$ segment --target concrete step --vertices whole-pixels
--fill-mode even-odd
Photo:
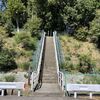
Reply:
[[[54,83],[44,83],[43,82],[42,87],[41,89],[36,91],[36,93],[52,93],[50,94],[55,93],[62,93],[60,90],[60,88],[58,84]]]
[[[53,69],[46,68],[42,70],[45,72],[46,70],[46,72],[57,73],[57,69],[55,69],[57,68]]]
[[[35,93],[34,91],[33,96],[40,97],[61,97],[65,94],[63,93]]]
[[[48,74],[48,76],[46,73],[44,76],[43,74],[43,79],[46,79],[44,78],[49,79],[55,79],[53,78],[57,79],[57,76]]]
[[[44,83],[49,82],[57,82],[57,78],[43,78],[43,82],[46,82]]]
[[[49,66],[44,66],[44,70],[49,70],[47,71],[52,70],[53,70],[57,71],[56,67],[57,68],[56,66],[51,66],[51,68],[49,64]]]
[[[44,74],[53,74],[53,75],[58,73],[55,71],[50,71],[46,70],[45,69]]]
[[[42,81],[44,82],[42,83],[57,83],[58,82],[57,79],[51,79],[53,80],[47,79],[46,79]]]

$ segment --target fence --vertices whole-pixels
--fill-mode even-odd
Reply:
[[[33,92],[33,90],[36,86],[38,83],[38,82],[40,71],[41,64],[43,51],[45,39],[45,32],[44,32],[41,37],[41,39],[38,43],[37,46],[38,46],[35,52],[34,51],[33,60],[33,71],[31,77],[31,89]]]

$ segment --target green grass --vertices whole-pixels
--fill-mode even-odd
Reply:
[[[70,72],[74,72],[89,73],[93,73],[93,71],[96,71],[94,72],[99,73],[100,69],[100,52],[93,43],[85,42],[80,41],[76,39],[73,37],[71,37],[67,35],[62,35],[61,34],[60,39],[61,44],[64,57],[65,61],[64,64],[63,69]]]

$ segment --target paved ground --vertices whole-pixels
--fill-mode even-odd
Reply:
[[[10,96],[3,96],[5,97],[0,97],[0,100],[91,100],[87,98],[89,97],[84,98],[84,99],[80,97],[77,98],[79,99],[75,99],[72,97],[31,97],[33,96],[29,97],[24,97]],[[91,99],[94,100],[100,100],[100,98],[98,99]]]
[[[45,100],[90,100],[88,99],[76,99],[65,97],[67,98],[63,97],[24,97],[10,96],[6,96],[4,97],[0,97],[0,100],[42,100],[40,99]]]

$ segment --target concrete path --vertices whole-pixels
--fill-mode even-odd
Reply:
[[[4,97],[0,97],[0,100],[90,100],[90,99],[86,99],[85,97],[85,99],[81,98],[77,99],[73,99],[73,97],[24,97],[10,96],[6,96]],[[92,99],[93,100],[100,100],[100,99]]]

